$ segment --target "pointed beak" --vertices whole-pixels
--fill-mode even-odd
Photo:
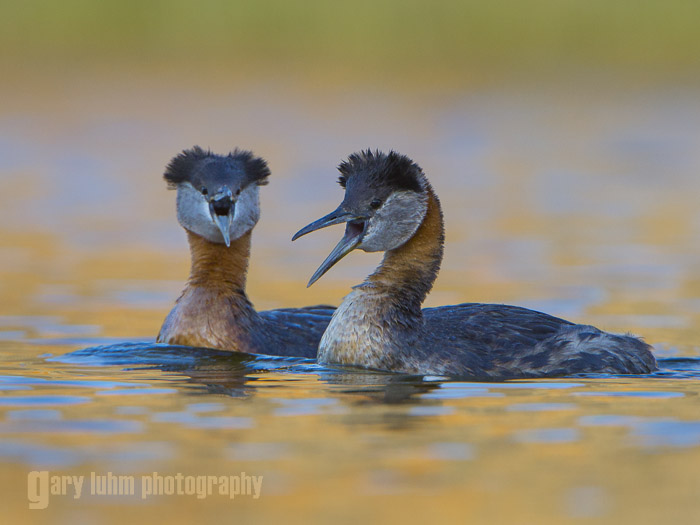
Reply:
[[[223,216],[221,215],[212,214],[213,221],[219,229],[223,237],[225,243],[227,247],[230,247],[230,229],[233,219],[233,214],[231,213]]]
[[[294,241],[302,236],[317,230],[333,225],[350,221],[359,218],[348,212],[346,212],[339,207],[335,210],[327,215],[313,222],[301,229],[293,236],[292,241]]]
[[[225,188],[213,195],[209,202],[209,208],[212,219],[220,231],[227,247],[230,247],[230,228],[232,223],[235,210],[235,203],[232,197],[232,193],[229,188]]]
[[[364,232],[366,222],[366,218],[355,215],[339,208],[318,220],[313,222],[300,230],[293,236],[292,241],[306,234],[329,226],[341,223],[347,223],[345,234],[329,255],[319,267],[308,282],[307,287],[309,287],[319,279],[333,266],[361,243]]]

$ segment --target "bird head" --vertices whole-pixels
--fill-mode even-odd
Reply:
[[[236,149],[227,155],[218,155],[196,146],[174,157],[167,166],[164,175],[169,187],[177,190],[177,218],[183,228],[212,242],[229,246],[232,241],[237,239],[252,229],[259,219],[259,202],[258,187],[267,183],[270,171],[265,161],[251,152]]]
[[[414,235],[423,221],[427,212],[429,185],[420,167],[407,157],[392,151],[387,154],[377,151],[365,150],[351,155],[339,165],[340,176],[339,183],[345,190],[344,199],[335,210],[298,231],[294,236],[293,240],[316,230],[340,223],[346,223],[345,235],[310,279],[308,287],[317,280],[346,255],[357,248],[367,252],[388,251],[400,247]]]

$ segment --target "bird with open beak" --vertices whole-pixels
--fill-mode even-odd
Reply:
[[[333,307],[323,306],[272,310],[259,312],[254,309],[245,292],[247,271],[249,262],[252,232],[259,218],[259,186],[266,184],[270,171],[265,161],[248,151],[235,150],[227,155],[217,155],[196,146],[174,157],[167,167],[164,176],[170,188],[177,190],[177,215],[179,223],[187,232],[192,262],[190,276],[186,286],[161,328],[157,342],[263,354],[314,357],[321,336],[333,312]]]

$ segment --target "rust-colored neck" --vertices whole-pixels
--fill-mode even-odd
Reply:
[[[257,350],[252,341],[257,315],[245,293],[246,275],[250,250],[251,232],[247,233],[227,247],[222,244],[216,244],[188,231],[192,262],[190,277],[186,286],[161,328],[157,341],[172,344],[252,352]]]
[[[416,232],[408,241],[398,248],[386,252],[382,262],[376,271],[368,277],[367,281],[373,288],[377,288],[400,299],[409,301],[408,306],[418,309],[429,292],[437,276],[443,256],[444,228],[442,213],[438,198],[429,186],[427,211],[423,220]]]
[[[213,243],[191,232],[187,231],[191,255],[191,269],[188,286],[209,288],[213,289],[233,291],[245,295],[246,280],[251,243],[251,230],[232,242],[229,248],[222,244]]]

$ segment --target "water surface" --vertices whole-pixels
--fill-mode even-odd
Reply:
[[[289,522],[381,520],[540,523],[695,523],[700,517],[700,431],[698,345],[700,338],[700,213],[700,103],[691,91],[531,89],[433,96],[267,84],[235,85],[173,84],[160,78],[138,84],[116,76],[63,79],[18,96],[0,114],[0,449],[4,510],[8,522],[122,523],[126,520],[190,521],[234,519]],[[255,232],[248,293],[259,308],[338,302],[377,263],[377,255],[351,254],[308,291],[305,282],[342,233],[332,228],[291,244],[293,231],[334,208],[341,198],[334,167],[347,154],[363,147],[395,148],[420,162],[441,198],[447,223],[446,259],[428,305],[474,301],[515,303],[607,329],[642,334],[664,361],[661,372],[649,377],[582,377],[500,383],[477,383],[323,368],[308,360],[263,358],[149,346],[188,273],[187,243],[174,218],[174,196],[159,177],[170,156],[196,143],[220,151],[246,146],[269,159],[273,174],[262,194],[262,218]],[[126,475],[263,475],[261,497],[131,496],[54,496],[45,511],[27,509],[27,473],[36,469],[63,475],[117,474]],[[111,343],[120,346],[71,354],[77,350]]]

